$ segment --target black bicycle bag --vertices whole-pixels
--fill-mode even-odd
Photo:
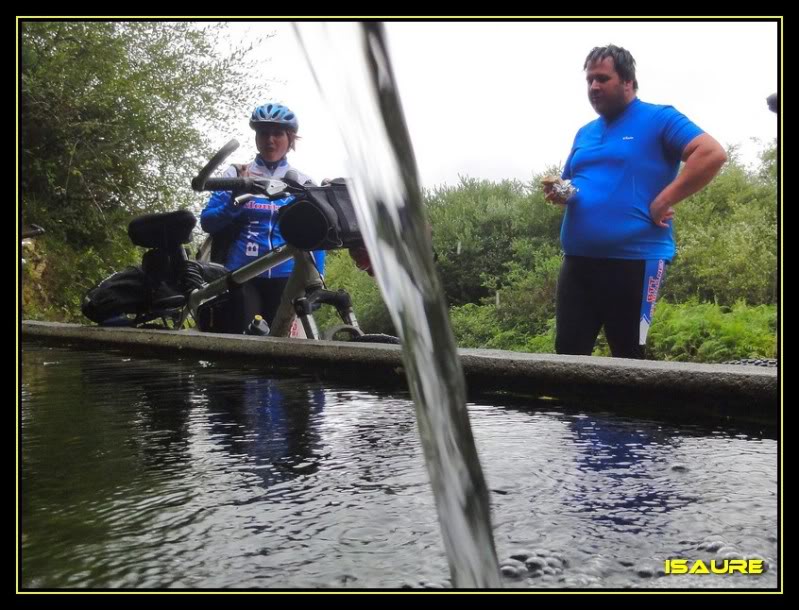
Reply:
[[[284,240],[289,244],[300,249],[308,251],[358,247],[364,244],[358,225],[353,204],[346,184],[339,179],[328,185],[320,187],[306,187],[304,194],[298,195],[297,200],[281,208],[278,214],[277,223]]]

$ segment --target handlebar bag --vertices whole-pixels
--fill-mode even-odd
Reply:
[[[296,200],[280,209],[277,220],[282,236],[288,244],[303,250],[328,250],[363,246],[363,240],[358,226],[354,208],[346,184],[338,182],[321,187],[306,187],[305,192],[297,196]]]

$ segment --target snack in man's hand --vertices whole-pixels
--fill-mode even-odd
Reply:
[[[579,190],[575,187],[574,187],[570,180],[564,180],[557,176],[546,176],[539,180],[545,193],[553,192],[556,198],[555,203],[564,203]]]

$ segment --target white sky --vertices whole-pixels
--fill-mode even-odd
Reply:
[[[458,183],[459,175],[498,181],[509,177],[528,182],[534,173],[564,162],[577,129],[597,117],[587,100],[582,64],[590,48],[612,43],[627,48],[636,59],[640,100],[673,105],[724,145],[739,144],[741,159],[753,164],[760,146],[752,138],[767,142],[776,136],[778,118],[767,109],[765,98],[779,88],[777,22],[516,22],[390,22],[386,25],[393,64],[424,187]],[[346,163],[338,132],[318,92],[290,24],[278,22],[230,24],[240,43],[270,32],[276,35],[257,48],[258,57],[262,57],[254,83],[269,82],[262,99],[286,103],[298,115],[302,139],[288,160],[317,181],[345,174]],[[242,121],[220,136],[220,146],[228,136],[239,138],[243,145],[231,160],[242,161],[254,155],[254,145],[247,121],[252,108],[241,108]]]

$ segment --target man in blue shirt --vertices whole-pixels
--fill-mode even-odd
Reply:
[[[548,200],[566,207],[560,238],[565,255],[558,282],[556,310],[556,349],[557,353],[590,355],[602,326],[614,357],[643,358],[646,337],[665,267],[676,253],[671,223],[676,204],[708,185],[727,159],[723,147],[673,107],[645,103],[638,99],[634,59],[627,50],[611,45],[592,49],[584,64],[590,103],[600,117],[578,130],[561,179],[569,181],[573,189],[563,189],[550,182],[543,185]]]

